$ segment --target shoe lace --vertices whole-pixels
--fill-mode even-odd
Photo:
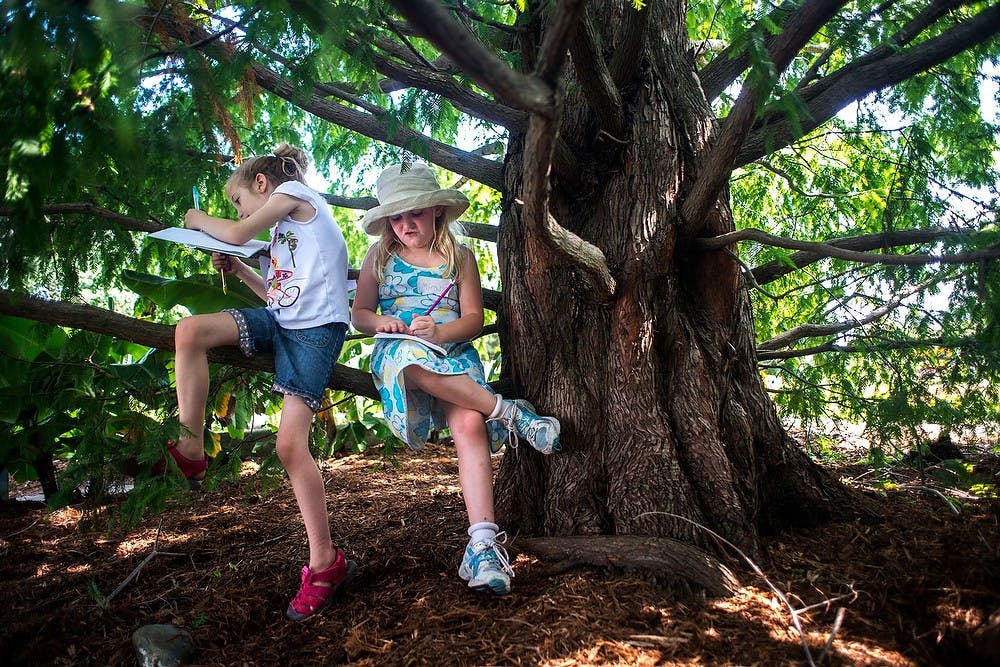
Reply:
[[[501,531],[492,539],[483,540],[487,547],[481,552],[486,559],[491,561],[495,560],[499,564],[501,569],[513,578],[515,574],[510,562],[509,557],[504,546],[507,541],[507,535],[505,531]]]
[[[507,431],[507,435],[505,441],[505,445],[509,448],[515,450],[518,448],[518,439],[516,435],[516,425],[515,418],[513,414],[515,407],[509,410],[505,409],[501,411],[501,414],[495,417],[486,418],[486,422],[493,421],[499,422]]]

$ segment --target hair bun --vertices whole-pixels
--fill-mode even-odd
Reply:
[[[309,164],[309,158],[307,153],[303,149],[290,145],[285,141],[274,148],[273,153],[274,156],[283,160],[290,159],[294,162],[300,171],[304,173],[307,169]]]

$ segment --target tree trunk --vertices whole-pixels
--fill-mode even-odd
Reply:
[[[563,450],[546,458],[523,447],[504,456],[497,482],[498,511],[508,530],[539,536],[632,535],[671,538],[718,553],[726,551],[707,528],[754,558],[763,558],[761,531],[827,520],[846,508],[847,492],[812,463],[782,427],[757,371],[751,308],[738,263],[725,251],[697,252],[690,239],[730,231],[734,227],[725,191],[706,220],[681,220],[678,213],[711,139],[712,115],[686,48],[686,27],[683,15],[650,17],[652,33],[634,79],[620,86],[628,125],[622,138],[602,135],[571,75],[559,134],[586,180],[568,185],[553,171],[549,207],[556,221],[603,250],[618,284],[611,303],[597,302],[582,275],[537,238],[525,234],[518,207],[524,136],[511,136],[505,170],[507,199],[502,213],[498,249],[503,287],[500,323],[505,375],[541,412],[561,419]],[[594,20],[613,36],[622,17],[610,13]],[[648,11],[664,12],[671,9],[653,2]],[[612,40],[606,39],[605,57],[611,59]]]

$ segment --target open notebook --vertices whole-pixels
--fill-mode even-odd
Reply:
[[[151,238],[187,245],[208,251],[212,251],[245,258],[251,258],[268,249],[268,242],[261,240],[252,240],[242,245],[230,244],[215,238],[202,231],[178,227],[169,227],[147,235]]]
[[[446,357],[448,353],[446,349],[425,339],[412,335],[400,333],[379,332],[375,334],[374,338],[379,339],[406,339],[415,341],[436,352]]]

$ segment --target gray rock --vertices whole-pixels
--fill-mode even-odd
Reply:
[[[185,663],[194,653],[194,647],[191,635],[187,631],[168,624],[151,624],[139,628],[133,634],[132,639],[141,667],[177,667]]]

